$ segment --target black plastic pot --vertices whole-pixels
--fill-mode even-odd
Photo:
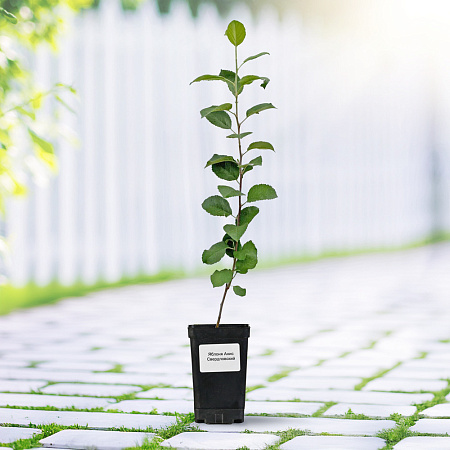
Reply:
[[[225,324],[216,329],[214,325],[189,325],[188,332],[191,344],[192,369],[194,393],[195,422],[199,423],[218,424],[227,424],[244,421],[246,382],[248,338],[250,334],[250,326],[245,324]]]

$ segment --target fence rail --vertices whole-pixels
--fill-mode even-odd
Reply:
[[[27,200],[12,200],[8,206],[6,228],[12,242],[11,280],[18,286],[33,281],[42,286],[56,279],[65,285],[80,281],[91,284],[100,279],[111,281],[170,269],[194,270],[199,267],[201,251],[219,239],[222,223],[204,213],[200,205],[204,198],[216,192],[216,178],[202,168],[212,154],[233,152],[233,143],[199,116],[198,109],[227,100],[227,90],[212,83],[202,86],[188,84],[194,77],[232,65],[232,50],[223,35],[227,21],[219,18],[214,8],[203,8],[198,19],[193,21],[185,4],[174,4],[171,15],[161,18],[146,1],[139,13],[123,13],[114,2],[102,2],[100,10],[86,12],[76,18],[72,33],[65,40],[58,56],[42,51],[35,60],[35,72],[43,86],[58,81],[76,85],[81,99],[76,116],[61,110],[61,120],[75,129],[83,145],[75,150],[62,139],[57,145],[61,172],[45,186],[32,187]],[[436,138],[430,118],[430,99],[426,74],[417,58],[403,58],[386,71],[381,61],[364,59],[365,49],[354,46],[334,52],[324,39],[305,27],[295,15],[280,20],[268,9],[255,21],[244,7],[232,14],[248,26],[248,38],[241,51],[247,55],[268,50],[272,55],[247,64],[251,72],[269,76],[272,80],[266,91],[250,86],[242,99],[249,105],[270,100],[278,107],[249,124],[256,139],[273,141],[277,153],[264,153],[264,167],[247,175],[250,182],[267,182],[276,187],[280,199],[261,205],[260,222],[249,227],[248,235],[257,243],[262,261],[318,254],[324,251],[396,246],[425,238],[434,229],[433,198],[432,141]],[[450,153],[444,144],[450,139],[442,132],[438,151],[441,186],[439,192],[448,191]],[[450,229],[449,197],[440,196],[441,225]]]

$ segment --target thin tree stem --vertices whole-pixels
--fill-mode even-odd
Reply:
[[[240,135],[241,123],[239,122],[238,103],[238,69],[237,46],[235,46],[235,113],[232,114],[236,117],[237,130],[237,134]],[[218,328],[220,324],[221,317],[224,303],[228,292],[230,288],[235,275],[236,265],[236,259],[234,256],[233,260],[232,271],[232,280],[228,283],[226,283],[219,311],[217,322],[215,327]],[[242,206],[242,200],[240,195],[238,198],[239,205],[238,206],[238,213],[236,217],[236,225],[239,226]],[[241,144],[241,139],[242,138],[238,137],[239,159],[239,166],[241,166],[243,157],[242,149]],[[239,191],[242,192],[243,171],[241,167],[239,167]],[[234,251],[238,251],[238,240],[235,245]]]

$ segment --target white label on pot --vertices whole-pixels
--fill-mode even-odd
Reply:
[[[204,344],[199,346],[200,372],[231,372],[240,371],[240,345],[237,343],[233,343],[229,344]]]

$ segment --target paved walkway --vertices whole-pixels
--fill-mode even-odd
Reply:
[[[142,285],[95,293],[84,298],[67,299],[57,304],[14,313],[0,318],[0,444],[17,449],[38,447],[80,449],[166,448],[193,449],[422,449],[450,449],[450,246],[446,244],[397,253],[328,260],[249,274],[241,283],[249,291],[246,298],[230,296],[225,307],[223,323],[250,323],[247,416],[243,424],[219,425],[192,424],[193,411],[187,325],[193,323],[211,323],[215,321],[220,295],[219,289],[211,290],[208,278],[177,281],[147,286]]]

